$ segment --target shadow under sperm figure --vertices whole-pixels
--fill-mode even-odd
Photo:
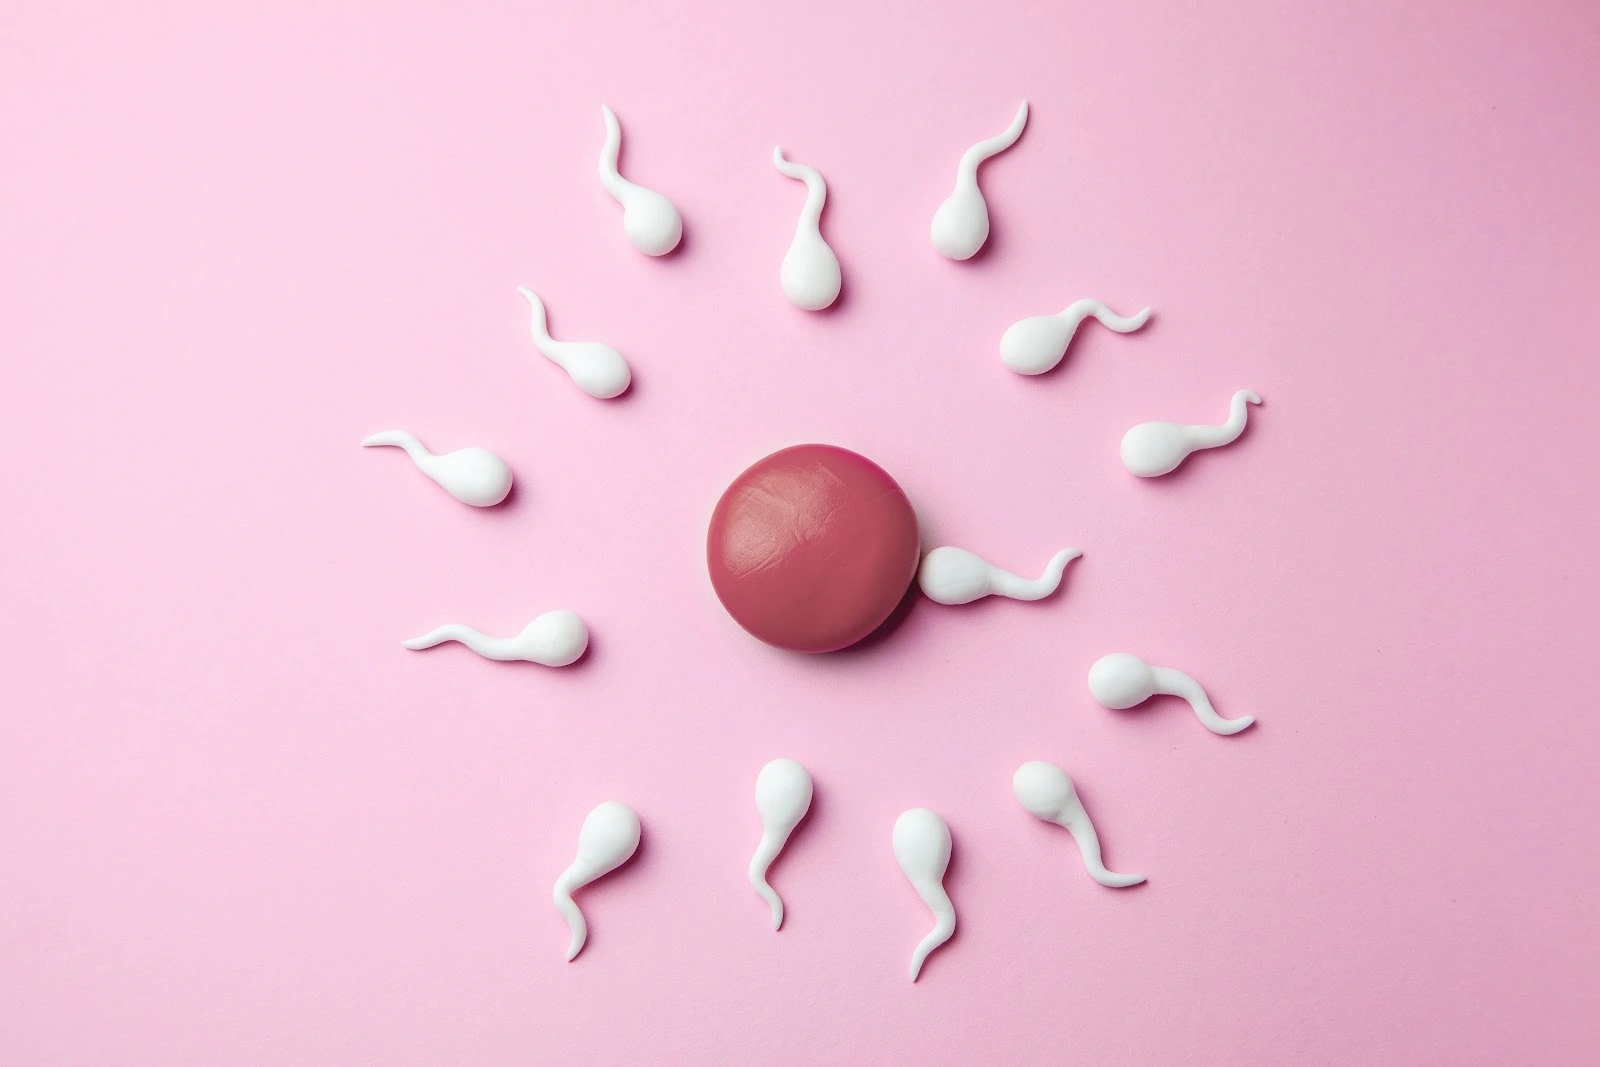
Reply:
[[[930,551],[918,568],[918,584],[922,592],[935,602],[947,605],[961,605],[992,595],[1027,601],[1043,600],[1058,589],[1067,564],[1082,555],[1077,549],[1063,549],[1052,557],[1043,575],[1036,579],[1026,579],[994,566],[970,551],[952,546],[941,546]]]
[[[670,252],[679,244],[682,234],[681,216],[671,201],[662,194],[636,184],[621,176],[617,166],[621,140],[620,126],[613,110],[603,103],[601,107],[607,134],[599,157],[598,170],[601,185],[623,208],[623,224],[626,237],[635,248],[646,255],[660,256]]]
[[[1104,655],[1092,665],[1088,674],[1088,688],[1097,702],[1112,710],[1124,710],[1133,707],[1158,694],[1179,696],[1188,701],[1202,724],[1213,733],[1226,736],[1240,732],[1253,724],[1253,716],[1226,719],[1216,712],[1203,688],[1190,676],[1175,669],[1150,665],[1132,653],[1121,652]]]
[[[566,871],[555,882],[552,893],[554,904],[570,928],[571,938],[566,958],[570,963],[583,948],[587,938],[587,922],[572,896],[577,890],[618,868],[634,855],[641,840],[641,827],[637,814],[627,805],[617,801],[606,801],[594,808],[585,819],[580,829],[576,857]]]
[[[500,661],[526,661],[554,667],[568,666],[578,660],[587,648],[589,635],[583,620],[571,610],[559,609],[539,614],[514,637],[494,637],[460,624],[448,624],[403,642],[403,647],[412,650],[423,650],[451,641],[462,643],[482,657]]]
[[[815,167],[788,161],[780,145],[773,150],[773,164],[784,176],[804,182],[807,188],[807,197],[799,216],[791,245],[784,257],[780,271],[780,285],[786,297],[796,306],[804,310],[817,311],[831,306],[838,297],[843,282],[838,257],[820,234],[820,219],[826,197],[826,183]]]
[[[1121,442],[1120,455],[1125,468],[1134,475],[1147,478],[1162,476],[1176,469],[1194,451],[1219,447],[1233,442],[1243,433],[1247,422],[1247,404],[1261,404],[1261,397],[1251,390],[1238,390],[1231,398],[1229,419],[1221,425],[1181,424],[1170,422],[1148,422],[1137,425],[1127,431]]]
[[[768,880],[768,870],[787,842],[793,831],[808,813],[813,796],[813,781],[805,767],[793,759],[781,758],[767,763],[758,774],[755,791],[757,811],[761,819],[763,834],[750,864],[748,874],[751,885],[769,906],[774,930],[780,930],[784,915],[784,904]]]
[[[489,507],[500,503],[509,495],[513,480],[510,468],[497,454],[480,447],[470,447],[443,454],[433,454],[411,433],[399,430],[389,430],[372,435],[362,441],[363,447],[395,446],[405,451],[417,468],[457,500],[475,507]]]
[[[550,360],[565,370],[581,391],[600,399],[615,398],[627,390],[631,382],[631,370],[626,360],[611,346],[596,341],[559,341],[552,338],[548,331],[545,305],[538,295],[524,286],[517,290],[528,302],[531,309],[531,335],[537,349]]]
[[[1028,101],[1023,101],[1009,127],[999,135],[979,142],[965,152],[959,161],[954,189],[935,212],[931,227],[931,241],[941,254],[953,260],[963,261],[975,255],[986,242],[990,232],[990,220],[986,200],[978,182],[978,169],[983,162],[1012,146],[1022,134],[1029,112]]]
[[[950,860],[952,845],[950,831],[944,819],[927,808],[915,808],[902,813],[895,822],[892,838],[893,853],[902,871],[918,895],[932,913],[936,924],[915,948],[910,964],[909,978],[915,982],[928,955],[952,938],[956,925],[956,915],[949,897],[942,884]]]
[[[1080,324],[1090,316],[1114,332],[1128,333],[1138,330],[1148,321],[1152,308],[1146,307],[1132,317],[1119,316],[1099,299],[1087,298],[1075,302],[1057,314],[1030,317],[1014,323],[1005,330],[1000,342],[1000,355],[1007,368],[1024,375],[1038,375],[1051,370],[1063,360]]]
[[[1069,776],[1057,765],[1044,761],[1031,761],[1020,766],[1014,774],[1013,789],[1018,802],[1029,814],[1067,829],[1076,841],[1085,867],[1091,878],[1103,886],[1121,888],[1143,883],[1146,876],[1123,874],[1108,870],[1104,865],[1098,836]]]

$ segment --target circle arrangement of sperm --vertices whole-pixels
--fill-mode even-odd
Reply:
[[[993,595],[1031,602],[1054,595],[1079,549],[1063,547],[1034,578],[1007,572],[965,547],[944,544],[922,554],[914,511],[898,483],[872,460],[828,443],[789,447],[755,462],[729,485],[713,511],[705,548],[711,586],[730,616],[755,638],[799,654],[827,654],[855,643],[881,627],[913,585],[937,604],[962,605]],[[840,261],[820,230],[828,186],[818,168],[791,159],[777,146],[771,155],[777,172],[806,186],[792,241],[778,268],[779,287],[790,303],[807,312],[823,312],[838,300],[843,278]],[[953,845],[945,818],[928,808],[912,808],[896,819],[889,842],[896,861],[935,922],[910,954],[909,977],[915,982],[927,957],[954,935],[957,911],[943,884]],[[641,840],[641,819],[629,805],[610,799],[595,806],[578,829],[575,859],[553,884],[553,903],[569,929],[568,961],[584,948],[588,925],[572,894],[631,859]],[[1223,737],[1250,727],[1254,718],[1222,716],[1196,679],[1174,667],[1151,664],[1132,652],[1114,651],[1101,656],[1089,670],[1085,687],[1106,709],[1129,709],[1160,693],[1185,699],[1204,728]],[[565,667],[584,657],[589,629],[577,612],[557,608],[536,616],[515,636],[491,636],[461,623],[447,623],[403,642],[413,651],[457,641],[486,659]],[[753,789],[762,832],[747,873],[752,888],[769,907],[774,930],[783,925],[784,903],[767,878],[768,869],[810,810],[814,786],[808,769],[790,758],[776,758],[760,769]],[[1064,360],[1077,329],[1090,319],[1119,334],[1138,332],[1152,315],[1149,307],[1125,316],[1094,297],[1082,297],[1058,313],[1027,316],[1006,327],[997,344],[1002,364],[1019,375],[1042,375]],[[929,239],[939,254],[958,262],[975,256],[990,236],[988,207],[978,179],[981,164],[1015,144],[1029,120],[1025,101],[1006,130],[971,146],[958,160],[954,189],[933,214]],[[1011,786],[1021,810],[1070,832],[1089,878],[1112,889],[1136,885],[1145,878],[1106,869],[1095,827],[1066,771],[1053,763],[1035,760],[1016,768]],[[1126,431],[1118,453],[1127,472],[1141,479],[1174,471],[1194,451],[1227,445],[1244,433],[1250,405],[1262,403],[1255,391],[1233,391],[1225,420],[1217,424],[1141,423]],[[448,494],[469,507],[494,507],[512,492],[513,470],[499,455],[478,446],[434,454],[411,431],[387,430],[368,436],[363,446],[396,446]],[[617,169],[622,127],[611,108],[601,105],[605,136],[597,168],[601,186],[621,207],[624,238],[650,257],[671,254],[683,236],[683,219],[669,198],[625,179]],[[517,289],[530,307],[532,343],[583,392],[602,401],[626,394],[633,376],[625,356],[603,341],[556,340],[547,331],[544,301],[530,288]]]

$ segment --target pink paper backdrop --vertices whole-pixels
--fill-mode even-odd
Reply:
[[[0,710],[0,1054],[6,1064],[1593,1062],[1597,1045],[1596,421],[1595,281],[1600,275],[1600,9],[1590,2],[1078,4],[818,1],[810,4],[118,5],[7,4],[0,14],[0,321],[5,365]],[[1023,571],[1069,543],[1086,551],[1052,601],[915,608],[887,641],[824,659],[775,653],[740,632],[714,602],[701,558],[706,517],[730,476],[776,447],[812,439],[860,449],[902,481],[934,542],[958,542]],[[451,618],[506,632],[555,605],[581,610],[596,636],[587,663],[567,671],[485,663],[458,647],[412,655],[399,639]],[[775,282],[802,193],[769,164],[778,141],[830,180],[826,228],[848,277],[842,305],[822,316],[789,308]],[[548,895],[588,807],[611,796],[633,803],[646,825],[640,856],[583,896],[594,934],[575,964]],[[1258,728],[1220,740],[1172,700],[1120,714],[1090,704],[1083,676],[1097,655],[1123,647],[1195,672],[1227,714],[1257,713]],[[890,858],[894,816],[920,804],[949,818],[959,933],[909,986],[905,966],[929,920]],[[818,803],[773,876],[790,909],[779,935],[745,882],[758,766],[781,753],[813,768]],[[984,171],[996,232],[981,260],[956,266],[932,253],[926,229],[966,145],[1003,127],[1024,95],[1035,105],[1025,139]],[[1028,758],[1056,759],[1077,777],[1115,866],[1151,876],[1130,892],[1089,883],[1065,838],[1017,810],[1008,779]],[[1005,324],[1091,294],[1159,317],[1133,338],[1089,327],[1057,374],[1022,380],[994,352]],[[1239,386],[1266,397],[1243,441],[1152,484],[1121,471],[1116,442],[1138,420],[1218,420]],[[680,204],[689,236],[667,261],[634,254],[594,176],[603,99],[623,116],[626,170]],[[489,512],[455,505],[366,433],[407,426],[438,447],[493,446],[518,472],[514,500]],[[593,402],[531,351],[518,283],[546,293],[557,335],[606,338],[632,357],[638,384],[625,402]]]

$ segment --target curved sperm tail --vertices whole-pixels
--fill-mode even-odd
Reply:
[[[782,843],[769,834],[765,834],[762,838],[751,861],[749,869],[749,880],[758,895],[768,904],[771,911],[774,931],[780,929],[783,920],[784,908],[782,900],[768,882],[767,873],[772,863],[781,849]]]
[[[532,338],[537,348],[547,357],[560,364],[560,355],[569,343],[553,339],[548,332],[545,306],[539,296],[528,288],[519,286],[517,290],[528,302],[532,311],[530,329]]]
[[[1063,549],[1052,557],[1044,573],[1038,579],[1025,579],[1013,574],[996,569],[991,576],[991,582],[996,592],[1014,599],[1031,601],[1041,599],[1054,593],[1059,586],[1066,566],[1070,561],[1081,556],[1081,550]]]
[[[818,228],[826,197],[826,184],[819,171],[810,166],[789,161],[784,157],[782,146],[776,146],[773,151],[773,161],[776,168],[787,177],[803,181],[808,189],[807,198],[800,214],[799,224],[807,228]]]
[[[1111,871],[1104,866],[1098,835],[1086,811],[1080,810],[1061,819],[1061,824],[1071,833],[1079,847],[1083,862],[1090,876],[1101,885],[1113,888],[1132,886],[1145,881],[1145,876],[1124,874]]]
[[[606,137],[598,160],[598,173],[601,184],[609,194],[620,203],[636,186],[619,174],[618,165],[621,137],[620,124],[609,105],[601,104],[606,130]]]
[[[572,897],[571,874],[570,870],[557,879],[553,891],[553,902],[572,933],[566,958],[568,962],[572,961],[581,950],[586,942],[587,930],[585,918]]]
[[[1203,688],[1192,678],[1180,671],[1164,667],[1151,667],[1159,692],[1181,696],[1189,702],[1203,725],[1212,732],[1221,735],[1232,735],[1253,725],[1253,716],[1247,716],[1231,719],[1223,717],[1216,712]]]
[[[935,920],[935,925],[919,944],[913,954],[910,965],[910,981],[915,982],[928,955],[950,939],[955,930],[956,918],[952,903],[941,885],[934,884],[926,887],[918,887],[919,894],[933,913]]]
[[[1087,298],[1075,302],[1060,313],[1060,317],[1070,320],[1074,327],[1085,319],[1091,316],[1107,328],[1120,333],[1129,333],[1141,328],[1148,320],[1152,309],[1147,307],[1130,317],[1119,316],[1102,301],[1092,298]]]
[[[1210,448],[1231,443],[1241,435],[1246,427],[1249,404],[1259,404],[1261,400],[1258,394],[1249,390],[1239,390],[1231,399],[1229,416],[1225,423],[1216,426],[1204,425],[1189,428],[1189,438],[1196,448]]]
[[[1017,141],[1024,129],[1029,111],[1029,104],[1024,100],[1010,125],[1000,134],[974,144],[962,156],[958,165],[958,183],[975,182],[979,164],[1010,147]]]
[[[376,433],[361,441],[362,447],[392,446],[399,447],[406,451],[415,461],[432,455],[413,434],[398,429]]]
[[[519,286],[517,290],[528,302],[532,312],[530,329],[534,341],[541,346],[552,343],[553,339],[548,332],[545,306],[539,296],[528,288]]]
[[[425,634],[402,642],[404,648],[415,650],[427,649],[451,641],[462,643],[474,652],[489,659],[508,660],[521,658],[510,640],[486,635],[462,624],[447,624]]]

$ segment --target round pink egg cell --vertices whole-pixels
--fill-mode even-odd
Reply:
[[[903,491],[885,471],[859,454],[832,445],[806,444],[783,449],[757,462],[734,479],[715,507],[708,532],[707,557],[713,587],[724,607],[745,630],[771,645],[802,652],[831,652],[855,643],[883,624],[906,593],[918,567],[920,542],[915,515]]]

